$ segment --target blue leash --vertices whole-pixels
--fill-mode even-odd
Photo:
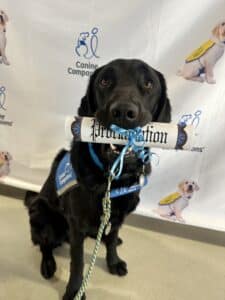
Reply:
[[[149,150],[144,149],[144,137],[142,131],[140,127],[133,129],[126,130],[119,127],[115,125],[112,125],[111,128],[113,131],[127,138],[127,143],[113,164],[111,168],[110,173],[108,177],[108,182],[107,189],[105,195],[102,200],[103,212],[101,219],[101,223],[97,234],[96,243],[93,252],[88,270],[83,280],[80,288],[76,296],[75,295],[75,300],[81,300],[82,297],[86,289],[96,261],[98,249],[99,249],[104,231],[106,235],[111,231],[111,224],[110,220],[111,214],[111,197],[112,199],[111,190],[111,184],[114,179],[118,179],[122,172],[124,162],[125,154],[130,147],[137,155],[146,165],[150,160],[150,155]],[[132,191],[139,189],[140,185],[131,187]],[[139,146],[135,144],[137,142],[141,142],[143,143]],[[89,151],[91,148],[91,153],[93,154],[92,147],[89,146]],[[147,179],[145,176],[145,184],[147,183]],[[96,156],[93,157],[96,159]]]

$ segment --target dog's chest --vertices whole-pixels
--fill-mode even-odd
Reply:
[[[201,63],[203,63],[207,58],[207,61],[211,61],[209,62],[214,65],[221,57],[223,55],[224,51],[224,46],[223,46],[216,44],[215,44],[213,48],[208,51],[205,55],[200,58]]]
[[[139,200],[137,193],[132,194],[112,199],[111,200],[111,214],[110,221],[112,225],[112,228],[120,226],[123,222],[125,217],[130,213],[135,210],[138,204]],[[97,231],[100,224],[101,218],[103,212],[101,203],[101,199],[98,199],[98,201],[95,206],[90,206],[89,208],[91,212],[91,213],[86,214],[86,221],[88,225],[88,231],[93,233]]]
[[[0,24],[0,34],[3,33],[7,32],[6,31],[6,30],[5,26],[4,26]]]
[[[181,210],[182,210],[186,207],[188,206],[190,198],[192,197],[190,196],[183,195],[182,197],[181,197],[175,202],[174,207],[179,208]]]

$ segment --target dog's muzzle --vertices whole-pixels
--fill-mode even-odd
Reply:
[[[124,123],[131,124],[131,126],[133,122],[136,122],[139,116],[139,109],[137,105],[133,103],[119,103],[115,102],[111,104],[109,109],[110,113],[110,117],[112,121],[112,123],[116,124],[121,123],[119,124]]]
[[[193,191],[193,186],[192,185],[188,185],[188,191],[191,192]]]

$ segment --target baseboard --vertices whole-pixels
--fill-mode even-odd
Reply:
[[[136,214],[132,214],[127,217],[125,224],[136,227],[142,228],[142,229],[154,231],[169,235],[173,235],[179,237],[217,245],[225,247],[225,232],[217,231],[188,225],[180,224],[152,218]],[[6,185],[0,184],[0,195],[6,196],[19,199],[23,199],[26,191]]]

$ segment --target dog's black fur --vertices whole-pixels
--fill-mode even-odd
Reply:
[[[55,187],[55,172],[59,162],[66,152],[62,150],[55,158],[49,175],[40,193],[36,196],[28,192],[25,201],[29,211],[32,240],[34,244],[39,245],[42,254],[41,273],[46,279],[53,276],[56,270],[56,265],[53,255],[53,249],[66,241],[70,241],[71,251],[71,264],[69,280],[63,300],[72,300],[81,285],[83,274],[83,243],[86,236],[96,237],[102,213],[101,200],[106,189],[108,171],[116,156],[111,149],[109,145],[95,144],[94,149],[104,166],[104,171],[100,170],[92,160],[86,143],[73,141],[71,149],[71,161],[78,178],[79,185],[57,198]],[[79,116],[96,116],[102,124],[108,127],[113,123],[126,128],[133,128],[137,126],[142,126],[151,121],[158,122],[170,122],[171,116],[171,109],[167,94],[166,85],[163,75],[140,60],[120,60],[112,61],[112,62],[96,70],[90,79],[86,94],[82,100],[78,112]],[[123,242],[118,236],[119,229],[127,215],[135,209],[139,201],[139,192],[130,194],[113,199],[111,220],[112,226],[111,232],[103,237],[107,252],[106,257],[107,265],[110,273],[122,276],[127,274],[127,267],[126,262],[119,258],[116,247]],[[129,186],[135,183],[141,174],[150,174],[151,168],[150,164],[145,165],[133,154],[125,159],[123,171],[119,180],[113,182],[113,187],[120,186]]]

